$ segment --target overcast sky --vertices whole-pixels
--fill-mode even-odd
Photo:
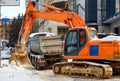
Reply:
[[[25,0],[20,0],[20,6],[1,6],[1,18],[5,18],[3,17],[7,16],[7,18],[11,18],[18,17],[16,16],[20,13],[23,13],[24,15],[25,11]]]

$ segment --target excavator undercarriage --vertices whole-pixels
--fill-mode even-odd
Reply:
[[[119,72],[120,66],[120,62],[114,63],[114,65],[112,61],[111,64],[107,63],[105,65],[105,63],[103,64],[91,62],[83,61],[75,61],[73,62],[66,62],[58,63],[54,64],[53,68],[53,72],[56,74],[68,75],[74,77],[78,77],[82,76],[89,77],[87,76],[91,77],[106,78],[110,78],[113,74],[113,72],[118,74]],[[116,68],[117,67],[119,68]]]

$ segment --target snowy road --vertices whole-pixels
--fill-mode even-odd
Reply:
[[[77,78],[73,78],[69,76],[59,75],[54,75],[52,71],[53,70],[49,70],[37,71],[34,70],[33,72],[41,78],[42,80],[47,81],[120,81],[120,75],[118,76],[113,76],[112,78],[108,79],[104,79],[90,78],[83,77]]]
[[[51,69],[39,71],[35,70],[32,66],[25,68],[21,67],[17,67],[13,64],[9,65],[7,60],[2,60],[2,68],[0,68],[0,81],[120,81],[120,75],[116,76],[111,77],[113,78],[107,79],[99,79],[93,78],[95,79],[91,78],[82,77],[78,78],[73,78],[68,76],[58,75],[54,75]]]
[[[2,60],[2,68],[0,68],[0,81],[44,81],[42,80],[37,76],[33,74],[30,70],[22,68],[23,67],[18,67],[13,64],[9,65],[8,62],[8,60]]]

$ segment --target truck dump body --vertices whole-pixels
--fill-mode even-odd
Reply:
[[[30,49],[34,52],[46,55],[55,55],[58,54],[56,55],[61,54],[62,46],[62,42],[60,38],[60,37],[55,36],[53,37],[49,37],[51,36],[47,37],[36,37],[30,38],[29,43],[30,41]]]

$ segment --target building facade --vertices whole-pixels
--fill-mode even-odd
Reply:
[[[59,22],[47,20],[41,19],[36,19],[36,22],[37,20],[39,25],[38,28],[39,28],[38,31],[39,32],[50,32],[55,34],[56,35],[62,35],[66,33],[68,31],[69,27],[65,24]],[[60,8],[67,9],[67,5],[69,5],[65,3],[67,3],[67,0],[34,0],[36,4],[36,9],[39,10],[44,10],[46,9],[39,4],[44,4],[42,3],[55,6]],[[26,5],[27,5],[30,0],[26,0]]]
[[[69,26],[66,25],[66,24],[54,21],[46,20],[44,24],[44,30],[47,30],[45,31],[51,32],[57,35],[59,35],[59,36],[64,34],[68,31],[69,27]],[[50,5],[60,8],[67,10],[68,3],[67,5],[66,2],[67,4],[67,0],[47,0],[49,1],[45,0],[47,1],[45,3],[49,5]]]
[[[9,39],[9,31],[10,29],[9,25],[11,24],[11,20],[9,22],[5,23],[4,23],[0,21],[0,39]]]
[[[2,23],[4,22],[0,21],[0,45],[2,42],[2,40],[9,40],[10,37],[9,36],[10,27],[9,26],[12,22],[11,18],[10,21],[6,23]]]
[[[68,11],[74,12],[78,14],[85,20],[85,0],[68,0]]]
[[[69,5],[70,7],[68,8],[72,9],[70,10],[75,12],[84,18],[82,19],[85,19],[86,23],[87,23],[88,27],[95,27],[98,31],[100,33],[108,33],[108,34],[112,32],[116,33],[116,34],[120,35],[120,0],[68,0],[70,4]]]
[[[119,35],[120,35],[120,0],[110,0],[111,2],[110,8],[109,5],[107,9],[107,6],[106,9],[106,16],[105,14],[106,18],[106,19],[102,21],[103,25],[104,30],[105,29],[109,29],[107,32],[109,31],[114,32]],[[108,8],[111,10],[108,11]],[[107,2],[107,1],[106,0],[106,2]],[[102,11],[102,13],[103,13],[103,12]],[[110,14],[109,15],[109,13],[110,13]]]
[[[119,24],[120,20],[119,18],[120,12],[120,0],[86,0],[86,8],[87,12],[86,15],[86,19],[85,17],[87,24],[88,22],[88,26],[92,26],[97,28],[99,33],[107,33],[105,34],[115,33],[119,35],[120,35],[120,22]]]

